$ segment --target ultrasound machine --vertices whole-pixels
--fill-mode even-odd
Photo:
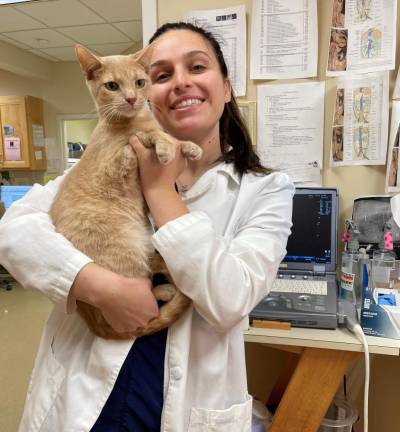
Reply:
[[[337,288],[336,275],[337,253],[338,213],[338,194],[336,189],[324,188],[297,188],[293,203],[292,232],[288,240],[287,253],[280,265],[278,273],[270,292],[253,310],[250,314],[250,323],[254,320],[263,320],[288,322],[294,327],[304,327],[333,329],[337,327]]]

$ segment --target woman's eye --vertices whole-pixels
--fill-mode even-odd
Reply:
[[[107,89],[111,91],[115,91],[119,89],[119,85],[115,82],[112,81],[108,82],[107,82],[104,84],[106,88]]]
[[[161,74],[156,75],[154,81],[155,82],[157,82],[165,80],[168,78],[168,74],[164,73],[159,73]]]
[[[138,88],[143,88],[145,85],[145,79],[138,79],[135,83],[135,87]]]
[[[201,64],[196,64],[192,66],[192,70],[196,72],[200,72],[204,70],[205,68],[205,66]]]

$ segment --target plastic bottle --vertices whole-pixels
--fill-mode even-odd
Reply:
[[[379,288],[393,288],[392,273],[395,267],[395,254],[393,251],[393,237],[390,223],[386,222],[383,227],[383,238],[379,245],[379,249],[374,251],[373,254],[371,274],[372,278],[372,289]]]
[[[360,258],[358,237],[359,232],[357,227],[353,220],[346,220],[345,226],[345,230],[343,238],[346,244],[345,249],[342,253],[341,266],[340,289],[340,298],[350,301],[356,304],[360,302],[361,285],[360,272],[360,266],[359,262]]]

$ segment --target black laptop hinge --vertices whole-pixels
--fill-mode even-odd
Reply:
[[[313,274],[316,276],[325,276],[326,274],[326,270],[325,265],[321,264],[315,264],[313,270]]]

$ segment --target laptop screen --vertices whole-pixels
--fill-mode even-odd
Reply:
[[[334,272],[336,268],[337,238],[338,198],[336,189],[318,188],[297,188],[293,201],[292,232],[288,240],[287,249],[287,253],[280,268],[296,270],[315,271],[318,266],[326,272]]]

